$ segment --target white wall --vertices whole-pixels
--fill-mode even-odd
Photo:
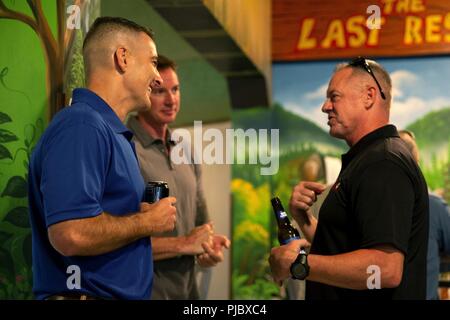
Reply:
[[[231,178],[231,166],[224,164],[214,164],[212,165],[202,164],[203,181],[203,185],[209,213],[214,225],[216,233],[226,235],[231,241],[231,198],[230,194]],[[230,299],[231,295],[230,289],[231,279],[231,271],[230,250],[225,250],[225,260],[211,270],[212,272],[207,299]],[[209,128],[219,129],[222,133],[224,138],[224,147],[225,145],[225,130],[231,127],[231,121],[211,124],[203,124],[202,129],[203,133]],[[184,127],[191,132],[191,137],[194,137],[193,127]],[[203,148],[207,145],[212,142],[203,142]]]

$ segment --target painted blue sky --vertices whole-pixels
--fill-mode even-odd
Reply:
[[[391,110],[391,122],[399,128],[403,128],[429,112],[450,106],[450,57],[427,57],[425,58],[391,59],[377,59],[387,70],[391,75],[393,83],[393,94],[394,98]],[[274,101],[282,104],[285,108],[313,121],[327,130],[326,115],[321,112],[320,108],[325,98],[325,94],[329,79],[336,64],[343,61],[337,61],[317,62],[273,63],[273,89]]]

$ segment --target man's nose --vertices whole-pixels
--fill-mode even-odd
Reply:
[[[168,90],[165,96],[165,103],[171,105],[175,103],[175,94],[169,90]]]
[[[328,97],[324,102],[321,109],[323,111],[321,112],[327,113],[332,109],[332,105],[330,100]]]

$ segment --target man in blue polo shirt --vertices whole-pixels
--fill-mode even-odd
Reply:
[[[156,68],[157,53],[151,32],[133,22],[120,18],[103,17],[96,20],[87,35],[83,47],[87,84],[87,89],[75,89],[72,104],[57,114],[39,141],[32,156],[29,171],[29,201],[33,240],[33,260],[34,292],[37,299],[86,299],[93,298],[116,299],[150,299],[153,270],[150,236],[156,233],[173,230],[176,218],[175,198],[171,197],[164,199],[153,205],[142,202],[145,185],[140,173],[130,132],[122,123],[129,112],[151,108],[149,96],[153,87],[159,85],[161,80]]]

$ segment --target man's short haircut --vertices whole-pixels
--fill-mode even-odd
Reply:
[[[392,97],[392,83],[391,78],[388,72],[377,62],[373,60],[367,59],[366,60],[375,75],[376,78],[379,82],[383,90],[386,95],[387,101],[391,101]],[[334,73],[335,73],[345,68],[351,68],[354,72],[354,74],[360,75],[364,75],[370,78],[372,78],[368,72],[363,68],[358,66],[354,66],[350,65],[350,61],[345,63],[341,63],[336,66]]]
[[[110,33],[122,31],[128,31],[138,33],[142,32],[147,34],[153,41],[154,38],[153,31],[134,22],[124,18],[118,17],[98,17],[94,22],[90,28],[84,40],[83,45],[83,50],[85,50],[89,45],[92,42],[98,41]]]
[[[158,71],[164,70],[170,68],[174,71],[176,71],[177,67],[176,63],[174,61],[163,55],[159,55],[158,58],[158,63],[157,67]]]

